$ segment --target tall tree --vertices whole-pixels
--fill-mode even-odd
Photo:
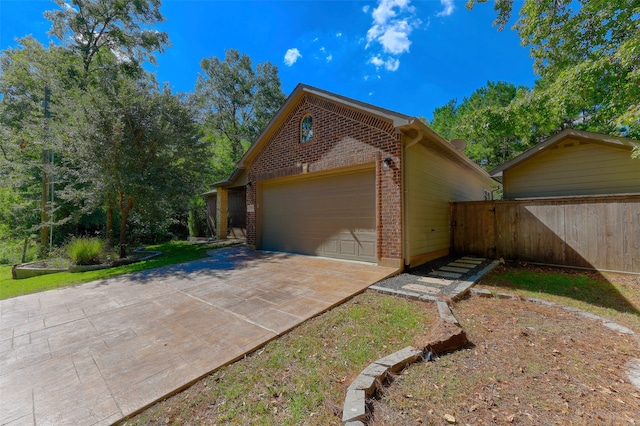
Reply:
[[[62,206],[58,198],[54,204],[48,196],[46,208],[49,214],[46,222],[40,224],[34,219],[39,216],[41,196],[41,179],[43,175],[48,176],[57,188],[68,184],[68,172],[60,165],[59,160],[54,163],[42,162],[44,150],[58,150],[63,144],[63,136],[68,128],[73,127],[77,115],[73,109],[71,100],[75,95],[72,75],[78,64],[74,55],[64,48],[56,46],[44,47],[31,36],[19,40],[19,47],[5,50],[0,57],[0,91],[3,95],[0,101],[0,130],[3,136],[0,140],[0,168],[1,172],[0,187],[12,193],[11,197],[14,201],[13,216],[16,220],[11,233],[21,234],[30,233],[41,227],[65,222],[68,218],[54,217],[54,211]],[[47,119],[44,112],[45,92],[52,94],[48,100],[51,117]]]
[[[277,67],[268,62],[258,64],[254,69],[250,57],[231,48],[226,52],[224,60],[215,57],[202,59],[201,66],[204,74],[199,76],[195,90],[194,99],[201,111],[201,122],[206,133],[206,137],[212,144],[218,163],[213,165],[216,169],[214,178],[219,179],[227,176],[249,146],[256,138],[285,100],[285,96],[281,89]]]
[[[110,82],[109,87],[95,93],[101,96],[99,106],[87,110],[93,126],[84,128],[87,143],[77,146],[72,156],[83,165],[83,170],[88,179],[101,183],[105,193],[115,196],[115,205],[120,213],[120,256],[126,256],[127,222],[132,209],[136,208],[149,219],[158,211],[186,210],[189,198],[202,187],[201,171],[206,165],[206,145],[199,141],[194,111],[183,101],[166,87],[161,91],[153,80],[135,80],[121,77],[116,83]]]
[[[82,68],[75,76],[83,93],[78,106],[86,119],[84,126],[77,126],[77,132],[88,147],[97,148],[95,142],[108,140],[114,136],[110,125],[94,126],[103,121],[99,119],[105,108],[115,108],[118,98],[122,101],[131,101],[130,93],[118,93],[124,86],[122,81],[137,80],[144,81],[147,77],[141,66],[146,60],[155,64],[155,52],[162,53],[169,42],[167,34],[154,27],[165,19],[160,12],[160,0],[72,0],[70,5],[63,0],[54,0],[62,9],[44,13],[52,23],[51,34],[56,36],[81,59]],[[78,182],[89,183],[91,191],[86,190],[88,186],[82,183],[73,187],[69,197],[73,197],[73,190],[83,192],[79,197],[85,206],[100,202],[105,206],[107,215],[106,233],[109,242],[113,220],[113,209],[119,206],[121,214],[121,230],[125,229],[128,213],[132,206],[124,201],[109,178],[108,162],[118,160],[108,159],[98,164],[104,167],[101,180],[97,175],[87,182],[87,173],[77,176]],[[67,152],[67,160],[74,161],[78,152]],[[111,119],[116,122],[123,110],[117,110]],[[118,155],[114,151],[105,154]],[[121,232],[121,241],[126,237]],[[137,117],[128,116],[132,121]],[[146,123],[139,123],[143,128]]]
[[[166,34],[154,30],[153,25],[163,20],[159,10],[160,0],[74,0],[69,4],[56,0],[61,10],[46,13],[53,25],[51,32],[64,43],[45,48],[32,38],[23,39],[22,48],[3,51],[0,84],[3,96],[0,102],[0,132],[9,136],[1,141],[3,166],[16,160],[16,167],[7,172],[16,181],[25,170],[44,168],[38,162],[40,152],[44,147],[55,150],[56,197],[76,210],[67,209],[67,219],[90,214],[102,206],[120,211],[121,256],[125,254],[128,218],[133,211],[149,219],[157,219],[159,215],[174,216],[186,209],[189,196],[201,189],[205,145],[198,140],[199,133],[195,123],[195,111],[179,96],[172,94],[168,88],[160,89],[153,79],[143,71],[142,64],[169,43]],[[51,119],[43,122],[41,104],[45,85],[52,92]],[[33,189],[39,178],[35,171],[27,186]]]
[[[83,87],[87,84],[86,80],[91,73],[113,63],[107,54],[106,61],[102,61],[105,53],[116,54],[119,65],[132,71],[139,71],[142,64],[147,61],[155,64],[154,51],[162,53],[169,42],[167,33],[159,31],[154,27],[165,20],[160,11],[160,0],[70,0],[54,0],[60,9],[45,12],[45,16],[53,23],[50,32],[77,53],[82,58],[82,71],[81,75]]]
[[[518,31],[523,45],[530,47],[536,73],[540,74],[540,79],[527,97],[517,100],[522,107],[544,107],[547,121],[557,129],[567,125],[593,131],[622,134],[629,137],[640,138],[640,4],[634,0],[524,0],[514,27]],[[512,0],[498,0],[494,7],[498,13],[495,23],[501,30],[508,23],[516,3]],[[468,7],[472,7],[487,0],[468,0]]]
[[[523,134],[518,125],[521,119],[522,112],[512,107],[514,101],[518,95],[527,91],[526,87],[517,87],[510,83],[489,81],[487,85],[474,91],[471,96],[465,97],[460,104],[455,100],[451,100],[446,104],[434,110],[431,126],[437,133],[450,140],[460,138],[468,141],[465,152],[469,157],[480,165],[488,169],[493,168],[523,151],[536,141],[535,135]]]

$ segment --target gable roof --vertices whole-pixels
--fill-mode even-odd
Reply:
[[[353,108],[393,122],[394,127],[408,124],[412,121],[412,117],[401,114],[352,99],[330,92],[300,83],[296,87],[265,128],[238,163],[236,167],[243,168],[251,162],[260,151],[281,123],[286,119],[289,112],[305,94],[312,94]]]
[[[566,129],[543,141],[519,155],[490,171],[489,174],[494,178],[501,178],[503,171],[515,166],[525,161],[531,157],[562,142],[567,139],[572,139],[580,141],[604,144],[619,147],[633,147],[640,146],[640,141],[620,137],[597,133],[590,132],[574,129]]]
[[[480,167],[417,118],[379,107],[314,87],[299,83],[248,150],[238,162],[234,171],[230,177],[213,185],[215,187],[227,187],[234,186],[241,170],[246,169],[263,148],[287,117],[290,112],[306,94],[311,94],[333,102],[341,104],[391,122],[396,129],[401,132],[418,133],[424,142],[428,141],[431,145],[435,145],[450,158],[462,165],[484,175],[488,180],[490,176]]]

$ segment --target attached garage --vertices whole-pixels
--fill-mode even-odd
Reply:
[[[246,185],[246,243],[253,249],[369,262],[400,269],[406,266],[414,267],[431,259],[448,254],[450,242],[449,202],[461,200],[482,200],[495,184],[484,171],[418,119],[305,85],[299,85],[238,163],[233,175],[229,179],[217,183],[216,188],[230,189]]]
[[[262,240],[260,245],[263,250],[288,252],[370,262],[376,262],[376,214],[375,169],[371,169],[319,176],[310,178],[298,178],[262,184]]]

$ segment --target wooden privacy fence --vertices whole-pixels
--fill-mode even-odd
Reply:
[[[598,269],[640,273],[640,195],[581,197],[538,199],[465,202],[455,202],[451,204],[451,246],[454,254],[472,254],[494,258]]]

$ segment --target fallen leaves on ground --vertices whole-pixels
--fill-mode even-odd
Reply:
[[[453,305],[453,312],[465,330],[471,343],[466,349],[436,357],[434,362],[413,365],[386,389],[382,398],[373,403],[372,425],[415,424],[414,419],[420,419],[422,424],[442,425],[443,419],[452,424],[441,412],[454,419],[457,424],[492,425],[499,424],[537,425],[544,424],[583,425],[602,424],[607,425],[640,424],[639,392],[628,379],[624,366],[631,358],[640,358],[638,340],[633,336],[619,334],[603,326],[600,322],[554,307],[542,306],[528,301],[470,298]],[[410,399],[398,396],[409,393],[414,397]]]

